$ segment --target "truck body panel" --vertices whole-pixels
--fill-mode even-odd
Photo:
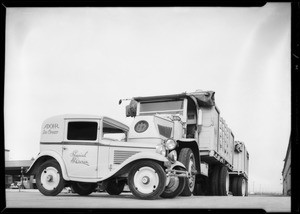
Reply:
[[[219,109],[215,106],[209,108],[205,108],[201,107],[202,113],[202,124],[201,129],[199,135],[199,145],[200,151],[208,151],[207,155],[203,155],[203,160],[209,160],[212,158],[206,158],[206,156],[209,156],[209,151],[213,151],[219,155],[225,162],[231,165],[233,164],[233,154],[234,140],[234,136],[232,132],[228,127],[224,119],[220,117],[220,113]]]
[[[234,157],[233,166],[233,174],[241,174],[248,178],[249,162],[249,154],[244,143],[239,141],[235,141]]]

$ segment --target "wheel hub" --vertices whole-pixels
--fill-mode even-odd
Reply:
[[[144,176],[142,179],[142,183],[144,184],[148,184],[150,182],[150,178],[148,176]]]
[[[50,182],[53,180],[53,176],[51,175],[47,175],[46,179],[49,183]]]

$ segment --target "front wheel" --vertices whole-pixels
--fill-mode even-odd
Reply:
[[[162,198],[174,198],[180,194],[181,194],[183,190],[185,187],[185,181],[183,177],[178,177],[172,176],[174,177],[170,177],[170,180],[167,186],[166,186],[164,191],[161,195]]]
[[[166,180],[166,175],[162,167],[157,162],[146,160],[142,160],[144,161],[137,162],[131,169],[128,176],[128,185],[133,195],[140,199],[154,199],[160,196],[163,192],[165,188]]]
[[[40,165],[40,166],[36,175],[36,184],[39,191],[43,194],[47,196],[55,196],[61,192],[65,185],[65,182],[62,176],[61,168],[58,162],[54,160],[49,160]]]
[[[184,196],[191,196],[194,190],[195,186],[196,176],[194,173],[195,170],[196,172],[196,164],[195,157],[193,151],[189,148],[183,148],[180,152],[178,160],[180,162],[184,165],[191,176],[188,178],[184,178],[185,182],[185,186],[181,194],[179,195]]]
[[[72,188],[74,191],[74,192],[79,194],[80,195],[85,196],[90,194],[95,191],[95,190],[97,186],[97,184],[93,183],[78,182],[74,182],[73,184],[72,182]]]

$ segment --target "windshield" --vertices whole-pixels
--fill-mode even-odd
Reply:
[[[126,131],[116,127],[111,124],[104,122],[103,125],[102,139],[117,141],[127,141],[127,133]]]
[[[146,115],[159,113],[157,114],[178,114],[183,115],[183,100],[178,100],[180,101],[172,101],[154,102],[150,102],[140,103],[140,115]]]

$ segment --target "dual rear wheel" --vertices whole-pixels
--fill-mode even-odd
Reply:
[[[247,186],[247,181],[244,177],[240,176],[231,177],[231,186],[230,183],[230,179],[227,167],[223,166],[220,166],[216,165],[212,170],[210,180],[210,194],[213,195],[225,196],[229,194],[229,189],[231,189],[232,195],[235,196],[247,196],[248,194]]]
[[[229,176],[228,172],[227,167],[223,166],[219,166],[218,165],[214,166],[211,173],[210,186],[210,191],[211,195],[214,195],[227,196],[229,192]]]
[[[247,180],[243,177],[237,176],[239,177],[235,177],[233,178],[232,187],[232,194],[235,196],[247,196],[248,194],[248,189],[247,191],[248,187]]]

